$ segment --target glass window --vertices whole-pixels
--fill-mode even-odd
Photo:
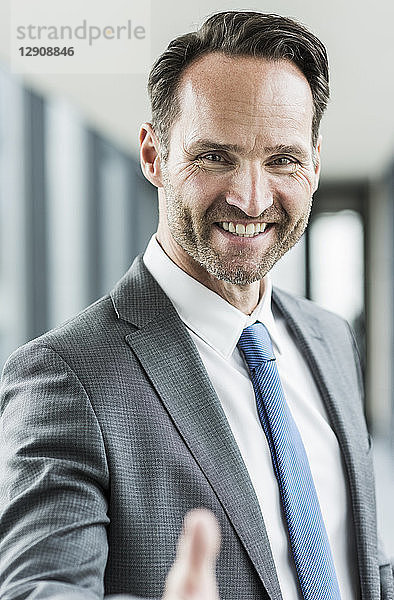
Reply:
[[[362,218],[358,212],[351,210],[343,210],[338,212],[318,214],[310,224],[310,283],[311,299],[327,309],[337,313],[346,318],[354,327],[364,310],[364,234]]]

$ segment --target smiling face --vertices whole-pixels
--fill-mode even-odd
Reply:
[[[273,61],[249,57],[226,57],[221,54],[208,54],[192,64],[183,75],[179,91],[180,116],[172,126],[168,158],[161,166],[163,187],[159,188],[160,217],[158,239],[169,256],[186,271],[201,280],[197,273],[205,271],[216,278],[232,284],[246,285],[263,278],[281,256],[297,242],[306,227],[311,207],[312,195],[318,183],[318,166],[314,165],[311,139],[313,104],[309,83],[299,69],[289,61]]]

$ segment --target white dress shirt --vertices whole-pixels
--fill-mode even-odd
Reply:
[[[281,510],[278,486],[273,469],[268,444],[258,416],[253,387],[246,364],[236,345],[244,328],[256,321],[265,323],[272,340],[279,373],[288,405],[302,437],[310,465],[334,559],[342,600],[354,600],[359,598],[358,577],[352,517],[343,461],[335,434],[331,428],[318,390],[309,367],[294,342],[283,317],[272,313],[271,306],[272,283],[269,276],[264,277],[264,293],[258,305],[249,317],[183,271],[167,256],[153,235],[143,257],[145,265],[169,298],[189,331],[220,401],[254,487],[264,520],[284,600],[301,600],[295,570],[289,547],[284,518]]]

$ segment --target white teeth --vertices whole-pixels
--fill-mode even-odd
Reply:
[[[241,235],[245,234],[245,226],[242,224],[237,224],[236,227],[236,232],[239,236],[240,233]]]
[[[246,225],[238,223],[236,224],[232,222],[221,222],[220,224],[223,229],[239,236],[246,237],[253,237],[258,234],[264,232],[267,226],[267,223],[250,223]]]

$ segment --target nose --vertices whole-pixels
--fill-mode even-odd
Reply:
[[[261,164],[256,162],[251,162],[242,166],[233,177],[231,187],[226,197],[227,204],[240,208],[246,215],[252,217],[257,217],[273,204],[273,192],[269,174],[265,172]]]

